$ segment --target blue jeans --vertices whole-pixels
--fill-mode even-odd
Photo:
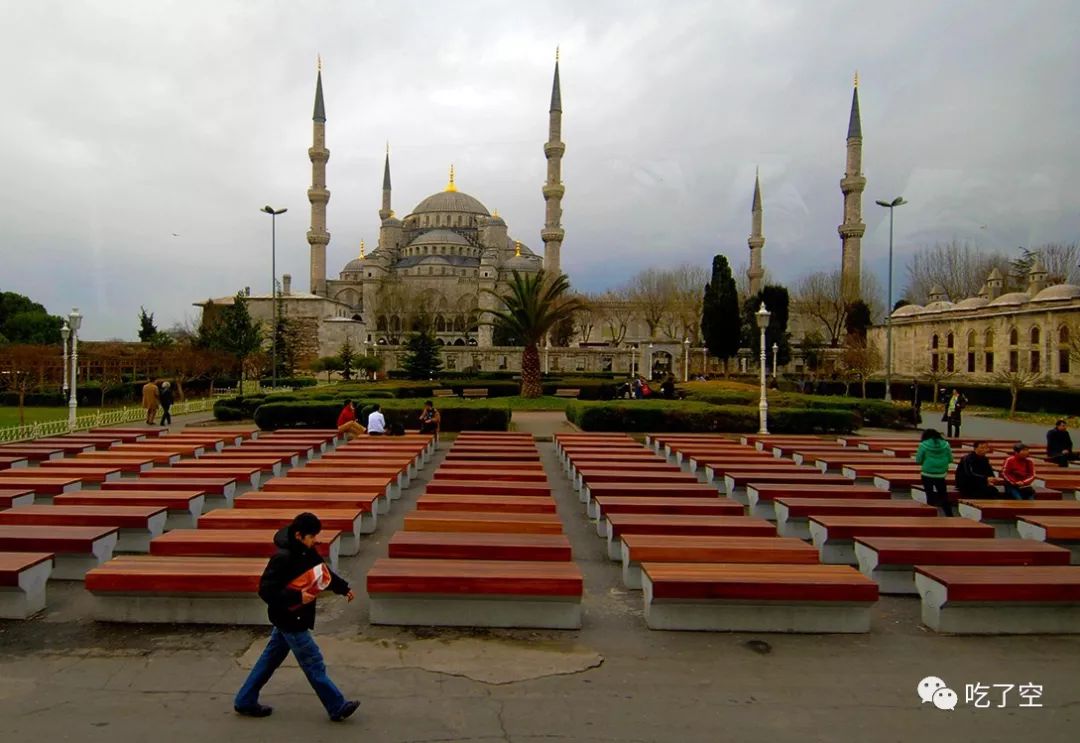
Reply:
[[[330,716],[339,712],[347,701],[329,678],[321,652],[309,631],[286,632],[274,627],[268,643],[234,700],[234,706],[241,709],[253,708],[258,702],[259,692],[291,651]]]
[[[1029,500],[1034,499],[1034,490],[1030,487],[1019,487],[1010,483],[1005,483],[1004,487],[1007,498],[1015,500]]]

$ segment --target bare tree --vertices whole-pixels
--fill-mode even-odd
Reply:
[[[839,270],[828,272],[818,272],[805,276],[796,286],[792,304],[795,312],[814,321],[831,347],[837,347],[845,331],[846,306],[841,289],[841,274]]]
[[[57,366],[54,361],[59,354],[59,350],[47,345],[11,344],[0,349],[0,389],[16,393],[19,415],[19,425],[25,425],[25,413],[24,406],[26,394],[36,389],[41,389],[55,381],[53,371]]]
[[[940,364],[936,369],[932,366],[925,366],[920,369],[917,376],[931,385],[932,391],[932,404],[938,403],[939,394],[943,382],[956,375],[956,371],[948,371],[945,366]]]
[[[1044,268],[1047,272],[1047,285],[1066,283],[1075,284],[1080,283],[1080,243],[1073,242],[1071,243],[1049,243],[1033,248],[1032,252],[1038,253]]]
[[[867,379],[882,367],[882,355],[874,344],[864,344],[853,338],[849,338],[841,357],[841,363],[848,379],[854,379],[860,381],[862,398],[867,398],[866,385]]]
[[[603,327],[611,344],[617,346],[622,343],[626,336],[634,314],[634,308],[628,298],[626,290],[615,290],[607,292],[600,297],[598,301]]]
[[[672,304],[675,287],[672,275],[660,269],[650,268],[640,272],[631,279],[628,286],[629,298],[648,326],[650,337],[655,337],[658,328]]]
[[[669,271],[671,287],[671,300],[667,311],[662,320],[663,329],[668,338],[674,341],[681,341],[688,337],[694,345],[700,344],[701,330],[701,321],[704,298],[704,288],[710,277],[706,268],[693,264],[685,263]]]
[[[600,298],[593,295],[582,294],[577,296],[582,306],[575,315],[575,329],[582,343],[588,343],[595,327],[603,321],[603,315],[600,305]]]
[[[927,246],[912,256],[907,266],[908,284],[905,292],[909,301],[925,305],[935,285],[942,287],[947,297],[954,302],[977,294],[982,287],[993,268],[997,267],[1005,277],[1011,274],[1011,263],[1005,254],[994,251],[980,251],[970,243],[953,240],[949,242]]]
[[[1009,387],[1011,398],[1009,417],[1011,418],[1015,416],[1016,408],[1019,394],[1021,390],[1033,386],[1040,377],[1039,373],[1023,369],[1019,369],[1016,371],[1011,371],[1005,370],[997,372],[994,376],[994,380]]]

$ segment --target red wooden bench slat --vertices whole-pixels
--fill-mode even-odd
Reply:
[[[841,565],[763,565],[644,562],[642,568],[651,580],[654,599],[794,600],[811,601],[872,602],[878,599],[878,588],[876,583],[849,566]]]
[[[0,550],[15,552],[37,551],[64,554],[91,552],[93,543],[118,531],[118,526],[76,526],[30,525],[19,525],[0,525]]]
[[[492,560],[534,560],[569,561],[573,558],[569,539],[563,534],[482,533],[470,532],[423,532],[399,531],[391,537],[388,548],[389,558],[426,559]]]
[[[367,573],[368,594],[397,593],[526,595],[577,597],[583,592],[583,579],[579,567],[572,562],[480,560],[436,560],[379,558]]]
[[[150,541],[150,554],[160,556],[261,557],[269,559],[278,549],[273,540],[278,530],[274,529],[177,529],[156,537]],[[315,549],[326,559],[330,553],[330,544],[341,535],[341,531],[324,529],[318,536]]]
[[[1000,601],[1075,602],[1080,601],[1080,566],[1069,565],[1031,566],[927,566],[916,563],[915,570],[944,584],[948,591],[948,601]]]
[[[100,593],[116,592],[123,593],[185,593],[200,594],[233,593],[254,594],[258,589],[259,581],[267,561],[261,558],[171,557],[140,555],[136,556],[121,556],[87,572],[85,578],[85,590]]]
[[[625,534],[622,538],[633,562],[701,562],[720,563],[765,563],[769,564],[790,563],[818,564],[818,550],[799,539],[770,536],[745,537],[735,536],[718,536],[634,534]]]
[[[858,537],[854,541],[866,545],[878,553],[878,565],[891,564],[913,565],[919,564],[952,565],[970,565],[1069,564],[1070,558],[1069,550],[1038,541],[1021,539],[918,538],[889,537]]]
[[[417,500],[416,507],[418,511],[473,511],[535,513],[556,513],[556,503],[552,498],[543,496],[512,496],[506,497],[486,495],[423,495]]]
[[[164,507],[142,506],[77,506],[31,505],[0,511],[0,524],[95,526],[114,526],[122,528],[146,528],[149,519],[166,511]]]
[[[53,559],[53,554],[40,552],[0,552],[0,586],[7,587],[19,586],[19,574],[39,564]]]

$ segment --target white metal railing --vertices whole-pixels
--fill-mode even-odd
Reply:
[[[77,416],[74,427],[69,427],[68,419],[64,419],[0,428],[0,442],[11,442],[63,434],[92,428],[145,420],[146,408],[130,406],[121,408],[98,410],[92,413]],[[172,404],[171,414],[180,415],[211,410],[215,401],[213,398],[201,398]]]

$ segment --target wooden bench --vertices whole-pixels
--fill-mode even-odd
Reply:
[[[261,480],[261,468],[235,464],[222,464],[212,463],[203,467],[201,462],[196,465],[188,466],[179,466],[152,470],[141,474],[140,479],[150,481],[161,479],[192,478],[192,479],[222,477],[230,478],[236,481],[238,485],[244,485],[254,488],[258,488]]]
[[[199,516],[204,511],[205,495],[202,491],[157,491],[149,489],[138,491],[85,491],[54,496],[53,504],[59,506],[136,506],[164,508],[168,511],[163,530],[195,528]]]
[[[1060,491],[1054,490],[1047,488],[1035,487],[1034,489],[1034,500],[1039,501],[1062,501],[1062,495]],[[920,483],[911,487],[910,496],[913,500],[923,503],[927,503],[927,497],[920,481]],[[950,502],[954,504],[958,503],[962,496],[957,488],[950,486],[947,489],[947,497]],[[1003,492],[1003,488],[999,487],[999,492]]]
[[[33,491],[24,489],[18,490],[8,489],[4,489],[0,491],[0,510],[6,509],[19,506],[30,505],[34,504],[35,496]]]
[[[286,493],[373,494],[379,498],[378,511],[383,513],[388,512],[396,483],[396,477],[388,475],[381,476],[355,477],[286,477],[273,479],[264,484],[262,491],[266,493]]]
[[[680,483],[698,483],[697,477],[693,474],[667,469],[656,469],[634,470],[631,474],[621,469],[615,469],[608,465],[602,468],[586,467],[579,466],[577,470],[583,488],[599,483],[615,483],[629,481],[637,483],[675,484]]]
[[[65,451],[61,448],[49,446],[28,444],[22,445],[4,445],[0,446],[0,455],[17,458],[24,458],[30,461],[37,462],[60,458],[65,455]],[[88,447],[83,447],[84,451]]]
[[[67,466],[57,466],[46,469],[41,467],[25,470],[9,470],[0,472],[0,487],[6,487],[10,479],[18,481],[32,473],[40,473],[42,477],[69,478],[79,480],[85,485],[119,480],[123,473],[119,466],[107,464],[101,465],[77,465],[71,460],[59,460],[55,464]]]
[[[784,564],[764,565],[644,562],[642,566],[642,583],[646,623],[652,629],[767,632],[842,633],[864,633],[870,630],[871,610],[878,598],[878,586],[853,568],[841,565]]]
[[[755,472],[762,472],[767,471],[776,474],[784,472],[794,474],[815,474],[820,476],[820,472],[811,472],[810,468],[797,465],[793,463],[779,462],[770,457],[757,460],[742,458],[733,458],[729,460],[715,460],[711,459],[704,462],[698,461],[699,468],[704,464],[705,481],[709,483],[718,483],[718,487],[724,487],[724,477],[728,471]]]
[[[193,469],[212,473],[235,474],[239,479],[245,471],[257,470],[259,474],[252,477],[253,487],[257,487],[263,473],[268,474],[272,477],[281,475],[282,469],[282,459],[277,457],[261,458],[253,454],[245,458],[235,457],[220,457],[221,452],[194,460],[183,460],[171,466],[173,470],[185,471]]]
[[[775,514],[778,533],[782,536],[808,540],[812,538],[809,527],[809,517],[814,516],[845,516],[938,518],[938,511],[933,506],[906,501],[838,498],[838,499],[783,497],[775,499]]]
[[[473,398],[488,398],[488,388],[467,388],[462,390],[462,397],[466,399]]]
[[[1080,501],[1050,501],[976,500],[960,499],[959,504],[959,512],[961,516],[993,526],[998,537],[1005,538],[1020,538],[1016,520],[1022,516],[1071,516],[1080,517]]]
[[[724,536],[625,534],[623,538],[622,561],[622,579],[625,586],[633,590],[642,590],[641,562],[710,563],[797,564],[818,564],[818,551],[801,540],[761,536],[750,537]]]
[[[79,477],[52,475],[38,475],[36,469],[18,470],[28,474],[18,477],[13,476],[0,478],[0,489],[9,490],[32,491],[38,499],[47,500],[52,496],[61,493],[76,492],[82,489],[83,479]],[[14,471],[1,472],[0,475],[9,474]]]
[[[708,484],[693,482],[685,482],[673,484],[657,483],[636,483],[629,475],[626,482],[597,483],[583,487],[580,494],[580,499],[586,506],[586,513],[591,518],[597,518],[595,499],[603,495],[626,497],[685,497],[717,500],[721,497],[716,488]]]
[[[473,469],[453,468],[445,469],[441,468],[435,472],[432,478],[432,482],[448,480],[467,481],[514,481],[547,482],[547,474],[542,470],[509,467],[502,469]]]
[[[8,456],[0,456],[0,471],[15,469],[21,469],[27,467],[29,461],[26,457]]]
[[[150,442],[118,445],[109,450],[129,455],[138,454],[156,457],[160,456],[175,457],[173,456],[200,457],[205,453],[205,448],[202,444],[177,442],[166,443],[156,442]]]
[[[422,532],[400,531],[391,536],[388,554],[389,558],[476,560],[547,561],[572,561],[572,552],[569,539],[563,534],[487,533],[463,532]]]
[[[436,398],[442,398],[455,397],[455,394],[452,389],[444,388],[438,388],[433,390],[432,395]]]
[[[398,559],[383,558],[376,561],[367,574],[367,589],[370,599],[370,622],[377,625],[460,626],[521,628],[578,629],[581,625],[582,574],[576,563],[547,561]]]
[[[247,442],[233,451],[242,451],[250,454],[271,453],[277,454],[287,451],[291,457],[296,459],[292,463],[294,467],[301,457],[309,460],[314,457],[315,446],[307,444],[285,444],[268,442],[261,439],[255,442]],[[225,455],[231,450],[225,450],[217,453]]]
[[[775,527],[766,521],[743,516],[711,516],[672,514],[608,513],[603,517],[606,522],[607,552],[609,559],[617,562],[622,560],[622,536],[628,534],[719,536],[776,536]]]
[[[25,619],[44,609],[46,604],[46,585],[53,565],[53,554],[38,552],[0,552],[0,619]]]
[[[774,503],[777,498],[783,497],[870,500],[889,500],[890,494],[873,487],[844,484],[835,485],[823,484],[772,483],[752,482],[745,487],[746,499],[750,515],[771,520],[777,520]],[[803,538],[810,539],[808,534]]]
[[[112,558],[118,537],[118,528],[109,526],[73,526],[21,525],[0,525],[0,552],[40,552],[55,555],[50,578],[62,580],[82,580],[87,571],[102,564]]]
[[[562,523],[557,514],[547,513],[517,513],[462,511],[413,511],[405,516],[403,529],[408,531],[463,532],[562,534]]]
[[[177,478],[145,480],[141,479],[106,482],[101,484],[101,491],[140,491],[151,489],[158,491],[202,491],[205,495],[204,510],[231,506],[236,493],[236,479],[228,477],[184,477]]]
[[[272,529],[184,529],[166,533],[153,539],[150,544],[150,554],[158,556],[213,557],[245,557],[269,559],[278,549],[273,540],[278,530]],[[341,531],[324,529],[318,536],[315,548],[333,570],[337,570],[341,541]]]
[[[883,517],[814,515],[809,517],[809,528],[813,543],[819,550],[821,562],[828,564],[857,565],[857,559],[854,549],[854,539],[858,537],[887,536],[895,537],[928,538],[943,537],[992,539],[995,535],[992,527],[962,518]]]
[[[267,562],[266,558],[229,558],[139,555],[118,557],[88,572],[85,579],[86,590],[93,596],[91,615],[97,621],[135,623],[182,623],[236,625],[269,625],[265,603],[258,596],[259,581]]]
[[[576,399],[580,396],[581,388],[557,388],[555,394],[555,398],[569,398]]]
[[[841,476],[824,474],[814,468],[801,468],[803,471],[777,471],[767,468],[761,469],[731,469],[724,472],[724,491],[731,497],[749,506],[747,487],[759,483],[773,483],[796,485],[805,484],[836,485],[838,486],[851,483]]]
[[[881,594],[917,594],[913,570],[915,565],[1069,565],[1070,555],[1068,550],[1039,542],[1021,539],[917,538],[887,537],[860,537],[855,539],[855,551],[860,571],[878,583]]]
[[[151,469],[157,464],[172,464],[172,459],[159,455],[155,457],[148,453],[120,452],[110,450],[79,454],[67,460],[53,460],[40,463],[42,467],[56,467],[62,462],[66,462],[70,465],[97,464],[105,465],[110,464],[121,467],[125,473],[145,471]],[[179,461],[178,454],[174,460]]]
[[[935,631],[962,634],[1069,634],[1080,632],[1080,566],[928,566],[919,564],[915,569],[915,583],[922,602],[922,622]]]
[[[234,449],[226,449],[222,451],[203,455],[200,459],[205,462],[224,460],[246,460],[250,459],[276,462],[278,466],[274,468],[274,476],[280,475],[282,467],[296,467],[299,463],[300,453],[293,449],[267,449],[259,451],[249,450],[242,446]]]
[[[162,533],[166,520],[166,509],[161,507],[135,506],[84,506],[28,505],[0,512],[0,525],[25,526],[77,526],[110,527],[119,529],[116,550],[128,552],[146,552],[151,538]]]
[[[374,492],[363,493],[273,492],[253,491],[237,497],[234,502],[234,509],[293,509],[297,512],[328,509],[346,509],[360,511],[362,514],[358,529],[360,534],[370,534],[376,530],[382,496]]]
[[[527,496],[551,496],[551,488],[549,482],[511,481],[479,481],[450,479],[452,480],[432,480],[425,489],[425,494],[436,495],[483,495],[512,496],[516,495]]]
[[[270,529],[277,530],[290,524],[300,510],[291,508],[242,508],[240,509],[217,509],[205,514],[199,519],[198,529]],[[340,554],[348,556],[358,554],[364,512],[357,508],[316,508],[311,510],[319,517],[324,529],[341,532]]]
[[[480,495],[422,495],[416,502],[417,511],[473,511],[503,513],[556,513],[556,503],[553,498],[544,496],[502,496]]]
[[[1017,529],[1021,538],[1032,540],[1043,541],[1066,548],[1071,551],[1073,564],[1080,564],[1080,517],[1072,516],[1023,515],[1018,518]]]
[[[627,497],[602,495],[593,498],[595,524],[598,536],[607,538],[607,524],[605,513],[674,514],[713,516],[744,516],[744,507],[733,500],[721,497],[715,498],[650,497]]]

